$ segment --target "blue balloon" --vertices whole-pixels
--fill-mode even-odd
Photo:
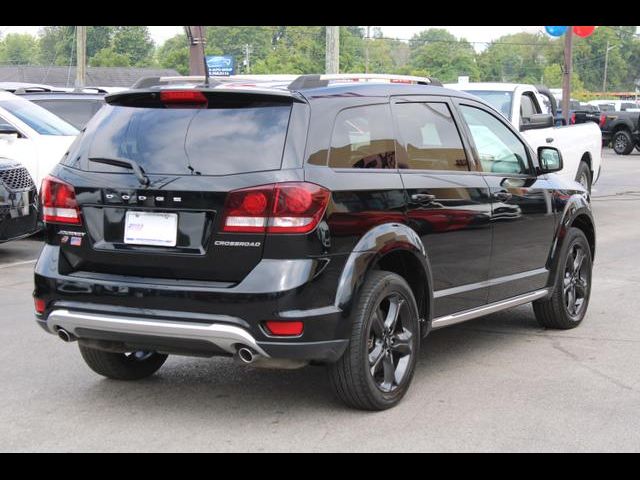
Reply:
[[[568,27],[566,26],[545,26],[545,29],[548,34],[552,36],[557,37],[562,36],[566,31]]]

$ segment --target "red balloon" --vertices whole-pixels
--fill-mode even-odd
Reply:
[[[594,26],[573,26],[573,31],[577,36],[585,38],[591,35],[594,31],[596,27]]]

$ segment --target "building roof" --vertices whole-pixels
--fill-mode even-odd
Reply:
[[[0,82],[22,82],[44,84],[57,87],[73,87],[75,82],[75,67],[55,66],[0,66]],[[140,77],[159,76],[179,76],[179,73],[172,69],[141,68],[129,67],[87,67],[86,84],[92,86],[115,87],[131,87]]]

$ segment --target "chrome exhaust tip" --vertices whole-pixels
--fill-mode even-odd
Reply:
[[[65,330],[61,328],[60,327],[57,331],[58,337],[65,342],[69,343],[70,342],[74,342],[72,341],[76,340],[75,336]]]
[[[254,362],[257,356],[257,355],[254,351],[247,347],[242,347],[237,350],[237,355],[241,362],[245,363],[246,364],[250,364]]]

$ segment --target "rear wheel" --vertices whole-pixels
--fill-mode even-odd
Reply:
[[[555,282],[554,292],[550,298],[533,302],[533,307],[536,318],[543,327],[555,329],[569,329],[577,327],[582,321],[586,313],[590,296],[592,268],[591,251],[586,237],[580,229],[570,228],[560,257]]]
[[[168,355],[160,354],[155,352],[139,351],[124,353],[109,352],[84,346],[79,344],[80,353],[88,366],[95,372],[109,378],[119,380],[136,380],[148,377],[157,371],[166,361]]]
[[[367,410],[382,410],[395,406],[405,394],[412,380],[420,344],[420,336],[417,306],[411,289],[403,278],[391,272],[374,271],[369,276],[353,309],[353,329],[349,344],[343,355],[336,363],[329,365],[329,376],[336,395],[350,407]]]
[[[581,160],[576,177],[576,181],[579,183],[589,192],[591,191],[591,172],[587,163]]]
[[[616,132],[613,138],[613,148],[615,152],[620,155],[629,155],[632,151],[634,147],[633,141],[631,135],[627,130],[621,130]]]

